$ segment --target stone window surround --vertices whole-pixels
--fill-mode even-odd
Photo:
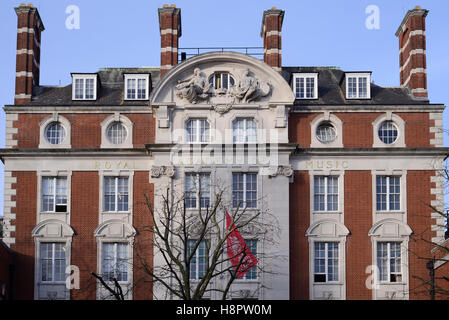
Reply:
[[[406,189],[407,185],[406,181],[407,171],[400,169],[395,169],[391,170],[371,170],[372,176],[372,203],[373,221],[377,221],[376,214],[399,214],[403,217],[402,221],[406,223],[407,217],[406,213],[407,211],[407,191]],[[377,210],[376,201],[376,197],[377,193],[376,188],[376,176],[393,176],[400,177],[400,210]]]
[[[390,111],[384,113],[378,117],[372,122],[373,128],[373,147],[391,148],[392,147],[406,147],[405,142],[405,121],[398,115],[394,114]],[[378,134],[378,127],[385,121],[392,121],[398,129],[398,136],[395,142],[391,143],[392,144],[387,144],[381,141]]]
[[[314,169],[316,170],[309,170],[310,184],[309,182],[310,188],[310,205],[311,211],[310,209],[311,216],[315,215],[328,214],[333,214],[344,215],[344,176],[345,170],[332,170],[326,169],[320,170]],[[338,178],[338,211],[314,211],[314,176],[330,176]],[[311,221],[314,221],[313,216]]]
[[[340,299],[345,299],[346,285],[346,239],[349,234],[349,230],[342,224],[336,220],[332,219],[323,219],[315,222],[310,226],[306,232],[306,236],[308,237],[309,247],[309,295],[310,299],[314,299],[314,287],[329,287],[329,291],[333,291],[338,290],[344,294]],[[314,283],[314,250],[315,242],[339,242],[339,280],[334,282]],[[321,235],[314,232],[318,227],[325,224],[334,226],[334,235],[326,234]]]
[[[133,208],[133,181],[134,171],[122,170],[103,170],[98,172],[100,181],[99,184],[99,207],[100,221],[104,220],[100,215],[119,215],[126,214],[129,218],[132,216]],[[104,177],[128,177],[128,211],[104,211]]]
[[[43,119],[40,123],[40,129],[39,148],[46,148],[50,149],[59,148],[64,148],[71,149],[71,123],[64,117],[55,112],[51,115]],[[47,126],[53,122],[57,122],[64,128],[65,132],[65,139],[59,144],[52,144],[48,142],[46,138],[45,133]]]
[[[326,111],[326,112],[318,115],[310,122],[311,132],[311,141],[310,148],[327,148],[332,147],[339,148],[343,148],[343,122],[336,116]],[[319,140],[316,135],[316,131],[319,125],[324,122],[328,122],[334,126],[336,133],[336,139],[333,141],[328,143],[324,143]]]
[[[45,170],[41,170],[37,172],[38,179],[37,180],[37,221],[42,221],[42,215],[53,215],[56,217],[62,215],[70,217],[71,207],[71,181],[72,171],[57,171]],[[67,181],[66,180],[67,194],[67,212],[42,212],[42,177],[66,177]],[[69,218],[65,218],[60,221],[69,222],[70,220]]]
[[[126,117],[117,112],[105,118],[101,124],[101,143],[100,148],[133,148],[133,122]],[[107,136],[107,127],[114,122],[119,122],[125,127],[127,134],[126,138],[123,143],[119,144],[114,144],[110,142]]]

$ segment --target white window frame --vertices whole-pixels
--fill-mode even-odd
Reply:
[[[200,210],[200,206],[202,210],[206,208],[206,207],[201,207],[200,191],[201,190],[200,181],[200,175],[208,175],[209,177],[209,206],[211,205],[212,201],[212,185],[211,187],[212,176],[211,172],[191,172],[187,171],[184,175],[184,195],[187,191],[186,189],[187,175],[192,175],[196,178],[194,183],[196,184],[195,189],[195,200],[196,206],[194,207],[187,207],[186,205],[186,210]],[[201,196],[204,197],[204,195]]]
[[[323,213],[328,212],[339,212],[341,211],[340,204],[340,191],[341,193],[340,187],[339,176],[337,175],[325,175],[315,174],[313,177],[313,212]],[[324,210],[319,210],[315,209],[315,178],[319,178],[317,177],[324,177],[324,206],[325,206]],[[328,179],[331,178],[335,178],[337,181],[337,195],[336,193],[337,199],[337,210],[328,210]]]
[[[149,98],[149,87],[150,89],[149,80],[149,74],[124,74],[124,100],[141,100],[141,101],[150,99]],[[136,80],[136,89],[135,98],[130,98],[128,95],[128,80]],[[145,80],[146,82],[145,93],[145,97],[143,98],[138,98],[138,80]]]
[[[85,100],[89,101],[93,101],[97,99],[97,83],[98,75],[96,74],[78,74],[72,73],[72,100],[77,101],[81,101]],[[87,86],[86,80],[89,80],[93,79],[93,98],[86,98],[86,89],[87,91],[86,84]],[[83,80],[82,93],[82,97],[76,97],[76,80]]]
[[[345,73],[345,79],[346,95],[346,99],[371,99],[370,85],[371,81],[370,79],[371,77],[371,73],[367,72],[363,72],[359,73]],[[361,97],[360,95],[359,80],[361,78],[366,78],[367,90],[367,96],[365,97]],[[349,97],[349,78],[356,78],[356,96],[354,97]]]
[[[401,175],[390,174],[388,175],[379,174],[375,176],[374,187],[376,188],[374,189],[375,193],[375,204],[374,202],[375,207],[375,211],[379,213],[390,212],[401,212],[403,211],[402,207],[403,203],[402,199],[404,191],[402,190],[403,188],[403,184]],[[387,178],[386,183],[386,208],[385,210],[379,209],[377,209],[377,178],[381,178],[379,177],[385,177]],[[400,193],[399,194],[399,209],[393,209],[393,211],[390,207],[390,179],[391,177],[398,178],[399,182]]]
[[[202,242],[203,243],[204,243],[206,253],[207,255],[207,241],[211,241],[209,239],[206,239],[202,240],[198,246],[198,247],[194,254],[195,262],[195,278],[191,278],[190,272],[189,275],[189,279],[195,281],[199,281],[203,278],[199,278],[199,265],[200,267],[199,260],[200,256],[199,255],[199,250]],[[196,243],[197,239],[192,239],[188,240],[188,245],[191,243]],[[190,263],[190,271],[192,268],[192,263]],[[190,254],[189,249],[187,250],[188,254]]]
[[[301,99],[301,100],[305,99],[309,100],[310,99],[318,99],[318,73],[294,73],[293,76],[293,84],[292,82],[293,93],[295,97],[295,99]],[[297,85],[296,80],[299,79],[303,79],[304,81],[304,97],[298,97],[296,94],[297,89]],[[308,97],[306,96],[307,92],[307,80],[308,78],[312,78],[314,82],[314,86],[313,95],[312,97]]]
[[[41,191],[40,195],[41,199],[40,204],[41,208],[40,209],[42,213],[67,213],[69,208],[68,204],[69,196],[68,198],[69,185],[68,187],[69,179],[65,176],[50,176],[44,175],[40,177],[41,181]],[[42,181],[47,178],[49,178],[53,180],[53,186],[54,194],[52,194],[53,198],[53,210],[49,211],[44,211],[42,207],[44,202],[43,199],[44,196],[43,191],[44,193],[43,185]],[[65,196],[66,200],[66,211],[62,212],[58,211],[56,211],[56,200],[58,195],[57,192],[57,187],[56,189],[58,179],[64,179],[66,182],[66,194],[64,195],[59,195],[60,196]]]
[[[258,143],[258,130],[259,132],[258,124],[255,118],[251,117],[237,117],[232,120],[231,124],[232,136],[232,140],[233,144],[247,144]],[[238,136],[236,136],[234,128],[234,123],[240,121],[244,121],[243,130],[243,135],[244,141],[237,141],[237,139],[233,139]],[[248,139],[248,128],[247,123],[248,121],[252,121],[255,125],[255,137],[256,141],[253,141],[249,142]]]
[[[37,174],[37,215],[36,217],[37,221],[43,221],[47,219],[53,219],[57,218],[67,223],[70,221],[71,203],[71,181],[72,171],[54,171],[46,170],[44,171],[38,171]],[[42,211],[42,180],[44,177],[57,178],[66,178],[67,198],[67,208],[66,212],[58,212]]]
[[[340,241],[323,241],[317,240],[313,242],[312,250],[313,250],[312,273],[312,278],[313,276],[312,282],[315,284],[329,284],[340,283],[341,269],[340,271],[341,266]],[[325,258],[324,256],[325,264],[325,271],[324,275],[326,276],[326,281],[320,282],[315,281],[315,275],[318,274],[324,274],[322,273],[316,273],[315,271],[316,257],[315,246],[319,243],[324,243],[325,245]],[[337,251],[338,255],[337,262],[337,280],[329,281],[328,279],[329,277],[328,268],[329,252],[328,247],[329,243],[333,243],[337,244]]]
[[[65,241],[41,241],[39,247],[39,252],[41,253],[43,243],[44,244],[51,244],[52,246],[52,256],[50,260],[51,260],[52,270],[52,280],[48,281],[42,279],[43,274],[42,269],[42,261],[43,259],[41,254],[39,254],[39,283],[48,284],[56,284],[65,283],[66,278],[65,275],[65,271],[66,267],[64,269],[63,275],[63,280],[55,280],[55,244],[61,244],[63,247],[68,245]],[[65,266],[68,266],[67,265],[67,257],[66,250],[62,250],[64,253]]]
[[[105,175],[101,177],[103,182],[102,187],[103,185],[102,196],[103,199],[102,204],[102,212],[107,213],[117,213],[130,212],[130,177],[128,176]],[[115,179],[114,180],[114,206],[115,210],[106,210],[105,205],[105,180],[106,178],[110,179],[111,178]],[[125,179],[127,179],[127,195],[128,199],[127,204],[127,210],[118,210],[118,200],[119,196],[118,187],[118,181],[120,178]]]
[[[233,195],[234,191],[233,186],[233,176],[236,174],[242,174],[243,176],[243,190],[237,190],[239,191],[243,191],[243,200],[241,204],[240,205],[240,209],[245,208],[247,209],[245,210],[254,210],[258,208],[259,206],[259,202],[258,198],[259,192],[259,177],[258,173],[254,172],[239,172],[235,171],[237,172],[232,172],[231,180],[232,196],[231,200],[233,209],[234,208],[238,208],[234,206]],[[247,200],[247,175],[255,175],[256,177],[256,198],[255,203],[256,203],[255,207],[248,207],[246,206]]]
[[[404,283],[403,257],[403,245],[402,241],[385,241],[379,240],[377,241],[376,242],[376,249],[375,247],[376,253],[376,265],[379,271],[378,276],[376,280],[377,281],[382,284],[400,284]],[[386,263],[387,273],[387,280],[381,280],[381,276],[380,267],[378,264],[378,248],[381,243],[386,243],[387,245],[387,259]],[[394,272],[394,274],[391,270],[391,244],[394,243],[398,243],[400,248],[400,260],[399,264],[400,268],[400,272]],[[391,280],[391,275],[394,275],[392,274],[400,275],[401,277],[401,281],[397,281],[393,282]]]
[[[217,71],[210,76],[209,81],[212,85],[215,90],[228,90],[233,86],[235,86],[235,77],[230,74],[229,72],[223,71]],[[224,88],[223,85],[223,74],[227,74],[228,78],[227,88]],[[220,75],[220,79],[221,85],[219,88],[216,88],[216,75]],[[231,78],[233,79],[234,83],[232,86],[231,82]]]
[[[104,277],[103,272],[104,274],[103,266],[105,255],[104,256],[104,251],[103,249],[105,244],[113,244],[114,264],[116,267],[117,263],[118,256],[117,254],[118,244],[122,244],[126,246],[127,251],[127,255],[126,259],[128,262],[127,261],[126,276],[127,280],[118,280],[118,283],[120,283],[124,284],[129,283],[130,278],[130,264],[131,266],[130,260],[131,262],[130,253],[130,246],[128,242],[123,240],[119,241],[112,241],[106,240],[108,241],[102,241],[100,250],[101,252],[101,262],[100,266],[101,270],[101,276]],[[112,280],[104,279],[104,281],[108,283],[112,283]],[[115,269],[114,272],[114,277],[117,278],[115,273]]]
[[[185,143],[194,144],[206,144],[211,142],[211,134],[212,130],[211,129],[211,125],[207,118],[200,118],[202,117],[194,118],[187,118],[184,124],[185,134],[185,140],[184,138]],[[189,135],[187,129],[187,123],[190,121],[195,121],[196,123],[196,141],[188,141],[188,137]],[[200,138],[201,132],[200,125],[201,121],[205,121],[208,125],[209,127],[207,137],[207,141],[202,142]]]

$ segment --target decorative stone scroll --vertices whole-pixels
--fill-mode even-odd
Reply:
[[[166,176],[170,178],[172,178],[173,177],[175,173],[175,169],[174,166],[152,166],[151,169],[151,177],[154,178],[158,178],[162,176]]]
[[[290,165],[281,165],[274,169],[274,171],[270,170],[270,174],[269,175],[270,177],[283,176],[289,177],[292,176],[293,172],[292,166]]]

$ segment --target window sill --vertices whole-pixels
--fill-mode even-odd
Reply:
[[[69,211],[65,212],[55,212],[57,211],[51,212],[42,212],[41,210],[40,214],[42,215],[42,214],[57,215],[55,214],[67,215],[71,213]]]
[[[100,213],[105,214],[131,214],[131,211],[103,211]]]
[[[396,286],[402,286],[406,284],[405,282],[379,282],[376,284],[381,285]]]
[[[312,211],[313,214],[343,214],[343,211]]]
[[[341,281],[337,281],[335,282],[313,282],[313,285],[321,285],[325,286],[336,285],[342,285],[345,283]]]
[[[43,285],[64,285],[67,283],[64,281],[47,281],[49,282],[45,281],[40,281],[36,284],[40,286]]]
[[[405,212],[403,211],[382,211],[376,210],[375,213],[378,214],[405,214]]]

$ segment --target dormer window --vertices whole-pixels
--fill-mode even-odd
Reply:
[[[97,96],[97,74],[72,74],[72,100],[96,100]]]
[[[293,76],[293,89],[296,99],[318,99],[318,73],[294,73]]]
[[[125,74],[124,78],[125,82],[125,100],[148,100],[149,92],[149,74]]]
[[[234,78],[228,73],[226,72],[217,72],[212,75],[209,79],[209,83],[213,85],[214,89],[224,89],[226,90],[233,86],[234,86],[235,82]]]
[[[346,73],[346,99],[370,99],[370,73]]]

